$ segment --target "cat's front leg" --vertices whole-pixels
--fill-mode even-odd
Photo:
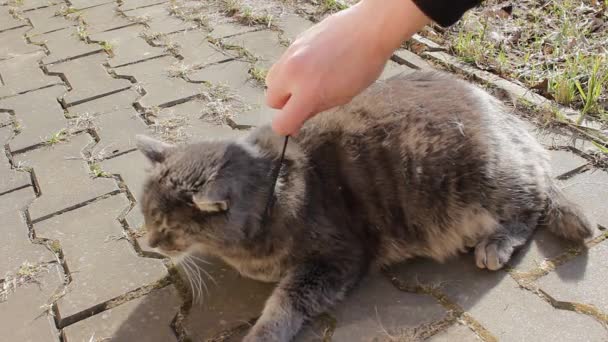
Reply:
[[[283,342],[290,341],[298,332],[304,322],[328,310],[337,302],[342,299],[349,290],[357,283],[364,271],[360,263],[353,263],[352,261],[318,260],[298,266],[286,274],[267,301],[261,316],[245,338],[243,342],[260,342],[264,341]]]

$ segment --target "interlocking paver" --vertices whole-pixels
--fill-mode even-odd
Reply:
[[[168,34],[193,28],[195,27],[192,23],[187,23],[175,17],[170,15],[168,6],[164,4],[158,4],[160,5],[145,7],[123,12],[128,17],[135,21],[144,21],[150,32]]]
[[[551,159],[552,176],[556,177],[571,172],[587,164],[587,161],[583,158],[578,156],[573,153],[568,151],[558,150],[551,150],[549,152]]]
[[[403,65],[401,65],[392,61],[388,61],[384,68],[383,72],[382,73],[379,78],[379,80],[385,80],[399,74],[412,72],[415,70],[410,68]]]
[[[176,337],[170,326],[181,304],[177,290],[172,286],[168,286],[161,289],[155,290],[143,297],[135,299],[76,323],[64,329],[64,333],[68,341],[102,341],[106,339],[114,341],[135,341],[166,342],[177,341]]]
[[[238,24],[228,23],[219,23],[215,24],[211,27],[212,31],[208,35],[214,39],[219,39],[232,36],[249,32],[253,32],[259,30],[259,28],[251,26],[247,26]]]
[[[62,320],[71,320],[71,316],[126,293],[157,281],[166,276],[166,270],[161,260],[139,257],[126,239],[120,239],[124,231],[117,218],[129,205],[128,199],[122,195],[116,195],[90,204],[83,207],[54,217],[34,225],[34,229],[38,237],[59,240],[67,266],[71,271],[72,280],[65,295],[57,303]]]
[[[98,143],[93,149],[93,155],[97,157],[107,158],[113,155],[123,153],[136,148],[135,143],[135,136],[138,134],[143,134],[148,131],[147,127],[133,108],[117,111],[93,118],[93,126],[100,139]]]
[[[569,311],[556,309],[536,295],[522,289],[505,271],[491,272],[477,269],[472,256],[468,255],[440,265],[430,261],[420,261],[404,264],[397,267],[395,273],[399,279],[414,284],[419,283],[440,288],[447,297],[468,312],[500,341],[547,341],[551,340],[568,341],[601,341],[608,338],[608,333],[595,319]]]
[[[233,57],[224,53],[218,48],[209,43],[205,33],[198,31],[188,31],[183,33],[177,33],[171,36],[170,42],[178,44],[178,48],[179,54],[184,58],[181,62],[186,65],[190,66],[195,65],[197,66],[209,64],[227,60]]]
[[[50,52],[50,54],[42,59],[43,64],[48,65],[93,54],[99,52],[103,51],[102,47],[97,44],[88,44],[79,38],[77,27],[70,27],[68,28],[38,36],[32,37],[31,40],[33,43],[44,44]]]
[[[19,132],[9,143],[10,149],[14,153],[41,143],[45,141],[52,135],[60,131],[66,127],[67,121],[65,118],[63,109],[57,99],[64,94],[67,90],[64,86],[58,85],[15,96],[0,100],[0,108],[14,110],[16,122],[18,123]]]
[[[105,178],[97,179],[92,179],[88,165],[82,160],[81,150],[94,142],[87,134],[80,134],[69,138],[68,142],[59,143],[53,146],[36,149],[15,157],[17,163],[22,163],[35,170],[36,178],[42,194],[29,208],[31,219],[35,221],[62,210],[118,190],[114,180]]]
[[[70,116],[102,115],[108,113],[120,110],[126,110],[132,108],[137,99],[140,95],[132,89],[128,89],[102,97],[76,105],[70,106],[68,110]]]
[[[54,84],[61,84],[62,82],[58,77],[45,75],[38,63],[45,55],[41,50],[35,53],[22,55],[4,61],[0,61],[0,73],[3,84],[0,84],[0,98],[11,96]]]
[[[32,44],[28,44],[25,38],[25,34],[31,28],[27,27],[23,27],[8,31],[0,32],[0,60],[5,59],[9,59],[20,55],[32,53],[38,51],[42,51],[42,47]]]
[[[296,14],[289,13],[279,18],[277,24],[283,32],[284,37],[293,42],[297,37],[300,34],[308,29],[313,26],[314,23],[309,20],[302,17]]]
[[[29,173],[13,170],[5,153],[0,153],[0,194],[31,185]],[[3,146],[13,134],[12,127],[8,126],[0,128],[0,146]],[[2,209],[1,205],[0,209]]]
[[[24,26],[27,26],[27,22],[20,20],[15,19],[9,12],[9,10],[8,6],[4,6],[6,7],[0,7],[0,32]]]
[[[93,7],[79,11],[79,15],[86,24],[86,29],[89,34],[91,34],[105,31],[119,28],[135,24],[115,11],[118,9],[116,2],[110,2],[103,5]]]
[[[261,314],[264,303],[272,291],[274,284],[258,282],[240,276],[231,268],[215,260],[212,265],[200,264],[219,284],[215,285],[212,281],[206,280],[209,292],[201,303],[195,303],[184,323],[189,334],[197,341],[207,340],[221,332],[241,325],[248,321],[257,317]]]
[[[548,148],[574,148],[580,151],[584,152],[597,151],[597,147],[587,140],[584,139],[581,135],[565,129],[553,128],[546,128],[537,128],[532,132],[539,142],[544,146]]]
[[[146,94],[138,101],[142,106],[147,108],[168,106],[182,102],[201,94],[203,86],[198,84],[189,83],[180,78],[170,76],[170,71],[177,61],[171,57],[165,57],[114,69],[118,75],[135,77],[137,81],[145,90]]]
[[[564,181],[562,189],[570,200],[574,201],[580,205],[592,221],[605,227],[608,227],[608,213],[606,210],[606,199],[608,199],[608,173],[600,170],[594,169],[575,176]],[[596,235],[600,232],[596,231]]]
[[[251,53],[257,58],[256,64],[269,69],[275,61],[278,60],[286,49],[286,46],[281,45],[278,32],[269,30],[262,30],[238,35],[223,39],[221,43],[240,46],[244,48]]]
[[[142,27],[138,25],[134,25],[115,30],[93,34],[89,37],[92,41],[101,42],[107,42],[112,48],[112,56],[107,60],[110,67],[117,67],[135,62],[165,55],[168,53],[163,48],[151,46],[140,36],[143,31]]]
[[[101,162],[101,166],[104,171],[113,174],[118,174],[124,183],[135,198],[136,202],[140,200],[141,193],[147,169],[150,165],[147,159],[138,151],[135,151]],[[133,230],[140,230],[143,226],[144,222],[140,207],[136,204],[134,208],[126,214],[127,225]],[[147,241],[145,237],[138,240],[143,251],[152,251],[147,246]]]
[[[523,272],[528,272],[541,266],[545,260],[552,259],[564,253],[573,248],[577,248],[577,245],[564,239],[558,237],[541,226],[535,234],[530,242],[515,253],[509,263],[511,265],[518,271]]]
[[[95,54],[93,55],[54,65],[48,67],[49,72],[64,74],[72,88],[70,92],[63,97],[64,102],[68,107],[130,88],[132,84],[127,80],[113,78],[107,71],[103,65],[107,56],[103,54]]]
[[[32,29],[26,33],[30,37],[34,37],[43,34],[59,30],[78,25],[77,21],[68,19],[59,13],[65,8],[65,5],[57,5],[38,9],[36,10],[25,12],[23,16],[31,21]],[[34,40],[39,40],[39,38]]]
[[[239,125],[244,125],[257,126],[271,121],[274,111],[269,108],[265,105],[265,97],[263,89],[255,84],[248,74],[251,64],[239,60],[230,62],[212,65],[192,73],[188,75],[189,79],[198,82],[207,82],[216,85],[220,85],[227,86],[234,95],[246,104],[241,111],[235,112],[232,120]]]
[[[458,324],[456,324],[441,332],[433,336],[426,341],[431,342],[477,342],[480,340],[472,330],[465,326]]]
[[[361,284],[347,297],[343,303],[339,304],[332,314],[338,321],[332,337],[332,341],[371,341],[374,337],[388,338],[387,333],[391,335],[399,335],[399,332],[409,328],[413,328],[425,323],[430,323],[440,320],[446,316],[446,311],[436,300],[429,296],[399,291],[387,278],[378,274],[372,274],[362,280]]]
[[[111,3],[115,3],[115,1],[109,0],[70,0],[70,3],[73,8],[78,9],[84,9],[94,7],[105,4]]]
[[[135,9],[142,7],[146,7],[150,6],[157,5],[168,2],[168,0],[123,0],[120,4],[120,9],[123,11],[127,11]]]
[[[42,8],[50,6],[57,4],[63,4],[64,2],[60,0],[18,0],[17,5],[18,9],[22,11],[30,11],[30,10]]]
[[[57,266],[53,266],[48,271],[41,274],[36,282],[28,283],[16,289],[14,293],[9,296],[8,300],[4,302],[0,302],[0,320],[4,323],[0,325],[0,335],[3,341],[24,341],[59,342],[58,333],[54,323],[53,317],[45,313],[43,306],[47,304],[49,299],[62,282]]]
[[[235,130],[225,125],[210,122],[204,118],[205,108],[210,105],[204,101],[191,101],[161,110],[155,118],[160,130],[164,122],[175,120],[180,123],[174,128],[175,132],[169,131],[163,132],[165,136],[176,136],[180,140],[193,142],[198,140],[222,138],[233,138],[244,135],[247,132],[240,130]]]
[[[540,288],[559,301],[572,302],[593,305],[604,313],[608,312],[608,294],[603,284],[608,284],[608,243],[604,242],[590,249],[587,254],[580,255],[573,260],[559,267],[553,272],[538,280],[537,284]]]
[[[35,197],[32,187],[28,187],[0,196],[0,212],[3,221],[2,226],[2,235],[3,247],[0,251],[0,259],[2,262],[0,265],[0,276],[4,277],[7,272],[18,270],[20,266],[27,262],[31,264],[35,264],[51,262],[55,260],[55,256],[43,245],[32,243],[29,238],[29,230],[24,217],[21,213]]]
[[[395,51],[395,55],[398,61],[410,67],[418,69],[432,69],[432,66],[422,58],[410,51],[405,49],[400,49]]]

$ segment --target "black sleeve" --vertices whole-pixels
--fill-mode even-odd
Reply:
[[[438,24],[444,27],[450,26],[457,22],[464,14],[468,10],[480,4],[483,0],[413,0],[416,5],[431,19]]]

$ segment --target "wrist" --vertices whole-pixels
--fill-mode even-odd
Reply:
[[[381,53],[390,55],[404,42],[410,38],[427,24],[432,22],[412,0],[362,0],[357,5],[353,6],[353,10],[359,11],[362,16],[362,25],[368,25],[378,44],[377,47]]]

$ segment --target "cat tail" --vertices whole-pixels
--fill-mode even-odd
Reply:
[[[548,205],[546,213],[546,224],[551,232],[559,236],[572,241],[582,242],[586,239],[592,236],[594,230],[592,224],[579,206],[566,198],[564,194],[554,181],[550,180],[550,187],[548,195]]]

